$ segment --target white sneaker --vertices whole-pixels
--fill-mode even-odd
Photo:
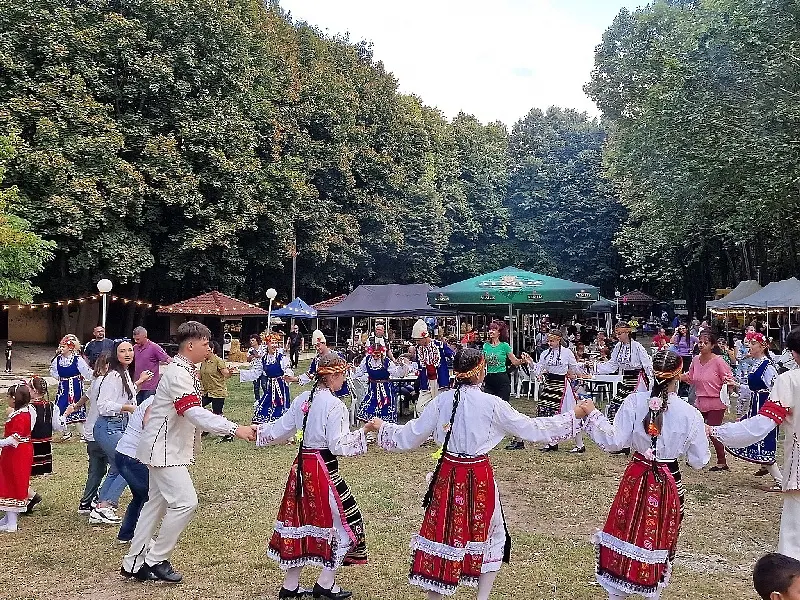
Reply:
[[[96,508],[92,510],[89,516],[89,524],[119,524],[122,519],[118,516],[113,508],[114,507],[108,507]]]
[[[62,441],[66,441],[70,439],[71,439],[73,434],[68,430],[67,430],[62,433]]]

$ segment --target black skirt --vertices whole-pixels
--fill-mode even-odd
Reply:
[[[497,396],[507,402],[510,400],[511,388],[510,376],[509,376],[508,372],[502,372],[500,373],[487,373],[487,374],[484,380],[484,392],[493,395]]]
[[[42,440],[32,440],[34,456],[31,471],[31,476],[38,476],[52,474],[52,447],[50,438]]]

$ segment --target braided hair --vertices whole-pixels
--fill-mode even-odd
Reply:
[[[14,410],[18,410],[29,404],[31,400],[30,390],[25,382],[21,384],[16,384],[9,387],[7,391],[8,396],[14,399]]]
[[[651,438],[651,447],[655,453],[657,439],[660,435],[663,427],[663,415],[668,407],[668,395],[671,382],[681,375],[682,369],[682,358],[674,352],[665,349],[657,352],[653,358],[653,368],[655,379],[651,392],[651,399],[648,412],[642,423],[645,431]],[[653,402],[654,397],[660,401]]]
[[[315,378],[310,393],[309,397],[301,409],[304,414],[302,426],[300,430],[297,459],[296,458],[297,470],[297,474],[296,497],[301,497],[303,493],[303,476],[302,455],[304,448],[304,432],[306,427],[314,396],[324,376],[347,370],[347,363],[338,353],[329,350],[328,352],[318,357],[316,370],[314,374]]]
[[[426,508],[431,504],[434,486],[439,474],[444,457],[447,451],[457,410],[460,400],[462,385],[469,385],[475,378],[480,376],[485,365],[485,359],[482,351],[475,348],[463,347],[455,355],[453,364],[456,380],[452,411],[439,458],[422,503],[422,507]]]

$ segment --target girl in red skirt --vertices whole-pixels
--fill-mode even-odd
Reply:
[[[16,532],[18,514],[25,511],[28,505],[28,491],[33,460],[33,447],[31,441],[31,432],[35,419],[35,413],[30,406],[30,392],[26,384],[11,386],[8,390],[8,405],[12,410],[5,425],[4,438],[0,439],[0,502],[0,511],[4,511],[5,515],[0,521],[0,532]]]
[[[374,419],[369,423],[379,429],[378,444],[388,451],[404,451],[419,447],[431,436],[442,446],[442,453],[422,504],[426,509],[420,533],[412,539],[412,563],[409,582],[426,590],[431,600],[454,594],[460,584],[478,588],[477,600],[487,600],[502,562],[509,562],[511,544],[500,504],[499,494],[487,453],[509,435],[536,443],[556,443],[574,436],[581,428],[580,419],[595,409],[591,402],[581,403],[572,411],[550,417],[530,418],[518,412],[498,397],[482,392],[480,388],[486,373],[486,364],[481,350],[463,347],[455,356],[454,369],[457,380],[456,389],[442,392],[426,406],[420,417],[401,426]]]
[[[364,525],[358,505],[338,470],[338,456],[357,456],[367,452],[365,432],[375,431],[370,424],[350,433],[348,408],[335,394],[344,384],[348,369],[348,363],[333,351],[319,357],[312,390],[297,397],[288,410],[277,421],[252,426],[257,433],[257,447],[285,443],[297,435],[300,439],[298,455],[291,469],[267,553],[286,573],[278,598],[300,598],[309,592],[299,586],[302,567],[313,564],[323,569],[313,589],[313,597],[342,600],[352,596],[352,592],[341,590],[335,583],[335,573],[340,566],[367,563]]]
[[[709,462],[710,454],[703,418],[699,411],[680,398],[676,393],[682,369],[682,358],[674,352],[661,350],[652,358],[655,381],[652,390],[631,394],[623,402],[612,423],[597,410],[590,414],[584,426],[591,438],[605,451],[612,452],[628,447],[636,451],[624,474],[604,527],[595,537],[598,560],[595,575],[612,600],[621,600],[634,593],[649,598],[659,598],[670,577],[682,519],[684,494],[678,462],[678,458],[685,455],[688,465],[699,470]]]

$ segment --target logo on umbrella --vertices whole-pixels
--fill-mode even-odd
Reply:
[[[515,275],[505,275],[497,279],[488,279],[479,283],[479,286],[484,287],[498,288],[504,290],[518,290],[531,287],[537,287],[543,285],[543,281],[534,279],[522,279]]]
[[[528,294],[527,299],[530,300],[539,300],[543,299],[543,297],[541,293],[535,292],[536,293]]]
[[[447,295],[440,293],[436,298],[436,302],[439,303],[445,303],[449,302],[449,298]]]
[[[577,293],[576,292],[575,297],[578,299],[583,300],[587,300],[592,298],[592,294],[584,291],[582,291]]]
[[[481,299],[483,301],[494,301],[496,297],[492,295],[487,292],[486,292],[482,294]]]

